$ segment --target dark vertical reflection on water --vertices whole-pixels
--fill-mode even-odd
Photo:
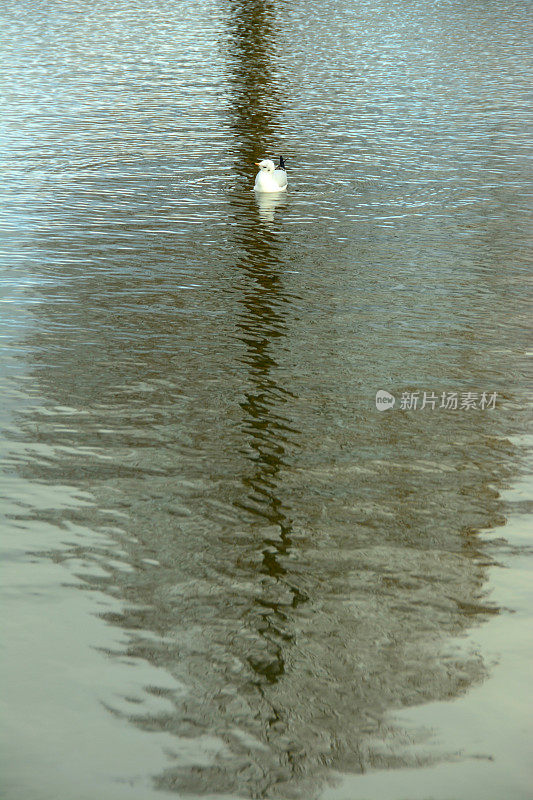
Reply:
[[[260,225],[255,205],[250,195],[234,199],[235,241],[240,257],[238,268],[246,277],[245,288],[237,323],[246,352],[243,361],[248,372],[250,385],[241,404],[244,414],[243,429],[248,439],[250,474],[243,479],[247,492],[244,501],[237,501],[238,507],[261,518],[270,528],[269,536],[262,536],[261,572],[288,587],[293,607],[304,597],[291,581],[279,558],[287,556],[292,545],[290,511],[279,496],[280,471],[287,466],[285,456],[287,449],[294,449],[297,432],[291,423],[290,407],[294,394],[277,376],[276,349],[283,349],[283,340],[288,334],[286,318],[292,316],[295,297],[290,297],[284,287],[283,272],[287,268],[274,229],[263,216]],[[276,22],[270,3],[262,0],[233,0],[229,18],[230,42],[227,48],[232,68],[230,76],[232,119],[237,157],[236,164],[250,185],[253,175],[252,164],[267,152],[267,144],[275,138],[276,120],[276,90],[270,62]],[[274,683],[285,671],[284,649],[293,638],[287,631],[288,606],[261,596],[256,602],[265,608],[260,631],[273,655],[266,661],[250,662],[259,679]],[[256,197],[260,212],[267,203],[273,207],[283,201],[279,198]],[[270,724],[279,721],[281,710],[274,708]]]
[[[240,176],[249,179],[251,175],[251,164],[267,156],[267,146],[270,142],[276,126],[280,122],[275,118],[281,107],[279,93],[274,74],[275,69],[272,61],[274,56],[273,43],[276,37],[276,17],[273,5],[265,0],[230,0],[227,14],[227,39],[222,44],[222,49],[227,55],[229,70],[228,74],[230,114],[231,123],[234,134],[234,142],[238,155],[235,161],[235,169]]]
[[[279,558],[287,556],[292,545],[290,508],[285,505],[279,494],[280,472],[287,466],[286,453],[295,450],[298,432],[291,422],[290,407],[294,394],[276,376],[276,350],[283,348],[283,339],[287,334],[286,315],[292,314],[291,301],[283,289],[282,263],[277,254],[278,244],[269,230],[257,225],[257,210],[249,202],[246,217],[243,204],[239,205],[240,224],[246,221],[243,235],[237,243],[244,253],[237,266],[246,277],[244,295],[240,302],[242,309],[237,318],[240,339],[246,349],[243,361],[250,379],[241,406],[244,413],[243,428],[247,440],[244,447],[250,469],[242,481],[247,494],[235,506],[252,518],[251,530],[262,540],[260,572],[287,586],[294,606],[302,598],[301,592],[290,583],[290,579]],[[273,683],[284,671],[283,644],[292,638],[286,632],[287,611],[274,601],[259,597],[257,603],[267,608],[260,631],[274,651],[274,659],[251,664],[257,673]],[[258,516],[261,522],[258,527],[253,521]],[[265,527],[269,535],[261,534]]]

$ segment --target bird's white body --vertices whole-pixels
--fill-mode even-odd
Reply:
[[[257,164],[260,168],[255,180],[254,190],[258,192],[275,192],[286,191],[287,187],[287,175],[285,169],[276,169],[273,161],[269,159],[265,159]]]

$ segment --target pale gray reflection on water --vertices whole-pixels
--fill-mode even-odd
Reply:
[[[494,4],[233,0],[227,3],[111,2],[11,3],[3,11],[5,163],[2,255],[11,271],[6,282],[3,448],[6,454],[6,556],[14,669],[26,649],[18,630],[38,631],[35,596],[48,620],[8,707],[8,798],[69,797],[78,775],[88,798],[162,788],[188,796],[311,798],[338,774],[426,764],[451,755],[423,750],[427,731],[403,729],[389,721],[391,710],[460,696],[489,676],[491,664],[464,636],[501,611],[488,597],[488,569],[499,556],[478,537],[479,530],[501,526],[511,510],[499,490],[520,472],[520,448],[509,439],[523,431],[527,308],[522,286],[527,264],[526,5],[517,1],[502,10]],[[381,387],[401,396],[402,391],[499,392],[495,411],[375,411],[374,396]],[[40,677],[58,673],[57,706],[36,704],[30,719],[46,724],[64,757],[64,783],[54,772],[46,742],[36,742],[21,721]],[[257,158],[284,154],[291,178],[287,196],[257,197],[251,191]],[[78,680],[85,701],[68,713],[118,756],[115,767],[61,736]],[[143,755],[128,761],[116,742],[131,729],[163,737]],[[60,641],[75,668],[52,654]],[[114,728],[92,711],[102,702]],[[479,795],[490,800],[490,777]],[[108,627],[83,623],[94,615]],[[526,790],[518,773],[515,796]],[[83,649],[92,654],[84,674]]]

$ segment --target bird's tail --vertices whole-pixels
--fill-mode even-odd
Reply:
[[[280,156],[280,169],[284,170],[286,169],[285,164],[285,162],[283,156]]]

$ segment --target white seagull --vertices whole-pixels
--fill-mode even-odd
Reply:
[[[280,167],[276,168],[274,162],[269,159],[265,159],[255,164],[260,168],[255,180],[254,190],[258,192],[279,192],[286,191],[287,187],[287,176],[283,157],[280,157]]]

